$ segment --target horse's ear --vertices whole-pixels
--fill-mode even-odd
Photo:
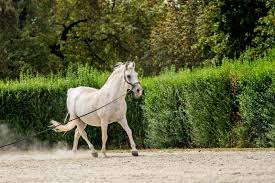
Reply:
[[[130,62],[126,62],[125,65],[126,71],[128,69],[129,63]]]
[[[133,62],[127,62],[125,63],[126,69],[134,69],[135,67],[135,63]]]

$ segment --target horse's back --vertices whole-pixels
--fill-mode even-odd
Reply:
[[[67,96],[72,95],[70,94],[74,95],[77,95],[85,93],[89,93],[98,91],[98,89],[90,87],[87,87],[81,86],[79,87],[73,88],[69,88],[67,92]]]

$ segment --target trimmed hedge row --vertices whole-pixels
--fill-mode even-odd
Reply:
[[[81,65],[76,72],[68,71],[67,77],[53,76],[47,78],[38,76],[34,77],[26,75],[22,77],[19,81],[0,83],[0,124],[7,124],[10,129],[18,134],[18,137],[29,136],[33,134],[47,129],[50,120],[54,119],[58,121],[63,122],[67,112],[66,107],[66,98],[67,90],[72,87],[83,86],[87,86],[99,88],[104,84],[108,76],[108,73],[100,73],[87,66],[83,67]],[[128,110],[127,116],[130,126],[135,129],[134,137],[139,147],[143,147],[143,142],[145,137],[143,125],[143,117],[141,105],[143,101],[140,99],[134,101],[133,96],[127,96],[128,105],[128,109],[136,109],[134,113]],[[109,126],[108,133],[110,134],[108,142],[112,148],[119,147],[123,148],[129,145],[127,134],[123,130],[118,124],[114,123]],[[72,145],[74,132],[73,130],[64,135],[51,131],[40,135],[36,138],[43,141],[48,141],[51,145],[59,141],[65,141]],[[101,147],[101,128],[87,127],[86,129],[88,136],[96,147]],[[6,140],[0,140],[1,143],[8,143],[10,139],[2,137]],[[81,138],[80,144],[86,144]],[[16,135],[12,135],[14,141]]]
[[[190,126],[185,114],[185,103],[184,98],[181,97],[182,92],[181,88],[185,85],[177,80],[178,75],[174,75],[174,73],[171,73],[165,77],[161,77],[147,80],[146,83],[146,90],[145,97],[144,114],[147,124],[146,135],[146,139],[145,143],[147,147],[188,147],[191,145],[190,140]]]
[[[138,147],[154,147],[158,148],[165,147],[275,147],[275,61],[275,55],[274,51],[267,56],[252,63],[228,62],[217,68],[207,68],[190,71],[183,71],[178,73],[168,72],[153,78],[142,78],[142,84],[145,89],[145,96],[136,100],[132,95],[126,97],[128,106],[127,117]],[[68,72],[66,77],[57,76],[32,78],[27,76],[16,82],[0,82],[0,124],[6,123],[20,135],[29,135],[44,130],[47,126],[51,118],[62,122],[66,113],[66,92],[68,88],[79,86],[90,86],[98,88],[103,85],[109,73],[102,74],[88,67],[80,67],[76,72]],[[108,144],[110,148],[124,148],[129,146],[128,136],[118,124],[110,124]],[[38,139],[53,143],[62,140],[71,144],[73,140],[73,131],[63,135],[53,132],[41,134]],[[87,127],[87,133],[93,144],[99,147],[101,143],[101,128]],[[85,144],[82,139],[81,143]]]
[[[213,68],[199,69],[191,72],[187,71],[181,72],[179,74],[167,73],[153,79],[149,79],[148,90],[145,99],[145,116],[148,122],[146,145],[150,147],[180,147],[184,146],[191,147],[270,147],[275,145],[275,87],[275,61],[275,52],[253,63],[244,62],[246,63],[237,62],[231,63],[229,61],[219,68]]]
[[[233,96],[231,92],[231,83],[225,72],[213,69],[200,74],[196,72],[195,73],[185,72],[175,75],[165,75],[155,83],[155,86],[150,86],[150,94],[145,97],[145,115],[148,120],[148,138],[147,145],[157,147],[179,147],[183,146],[188,147],[226,147],[231,146],[231,135],[230,131],[232,127],[231,114],[233,103]]]
[[[275,73],[274,69],[275,65],[272,64],[273,69],[268,70],[264,71],[259,71],[246,76],[240,84],[242,91],[238,97],[239,101],[240,111],[240,115],[242,119],[237,129],[238,139],[238,145],[246,147],[275,147]]]

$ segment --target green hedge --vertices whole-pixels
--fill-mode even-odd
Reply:
[[[226,72],[216,72],[215,70],[210,72],[205,75],[194,76],[188,80],[190,81],[185,88],[184,96],[186,99],[186,111],[187,117],[191,124],[192,130],[191,132],[192,140],[195,146],[204,147],[225,147],[230,146],[232,122],[230,117],[232,109],[232,98],[230,81],[228,76]]]
[[[148,79],[146,83],[145,100],[144,111],[144,115],[147,121],[148,126],[146,132],[146,145],[149,147],[189,147],[191,142],[190,141],[189,130],[190,126],[186,118],[185,111],[185,100],[181,97],[182,91],[181,86],[185,86],[178,80],[178,75],[170,73],[170,74],[160,77],[152,79]]]
[[[232,126],[231,116],[233,97],[230,91],[231,89],[231,83],[225,72],[217,71],[214,69],[210,69],[203,72],[183,72],[176,75],[171,73],[152,80],[149,89],[150,93],[145,96],[145,115],[148,121],[147,140],[148,146],[163,147],[179,147],[183,146],[190,147],[224,147],[231,146],[231,133],[230,133]]]
[[[18,137],[28,136],[46,129],[51,119],[63,122],[67,112],[66,107],[66,96],[68,88],[80,86],[89,86],[98,88],[102,86],[108,77],[108,73],[100,73],[86,66],[87,67],[79,67],[77,71],[73,72],[68,71],[67,77],[53,76],[47,78],[38,76],[34,77],[26,75],[19,81],[0,83],[0,94],[1,98],[0,105],[0,124],[7,124],[11,130],[18,134]],[[127,97],[129,106],[132,108],[137,108],[136,113],[131,113],[129,110],[127,114],[130,126],[133,127],[138,126],[140,130],[136,130],[134,133],[135,138],[140,146],[143,144],[144,130],[140,127],[143,122],[140,107],[141,100],[133,100],[131,95]],[[127,135],[119,125],[115,124],[111,124],[108,133],[111,134],[108,143],[112,147],[124,147],[128,145]],[[43,141],[47,141],[52,144],[61,140],[72,144],[74,131],[73,130],[63,135],[52,131],[39,135],[37,138]],[[86,130],[91,141],[98,147],[101,145],[101,132],[100,128],[91,127],[87,127]],[[15,139],[14,134],[12,139],[5,138],[5,141],[1,140],[0,143],[6,143]],[[132,119],[140,120],[140,124],[132,123]],[[81,139],[81,144],[85,144],[84,140]]]
[[[255,68],[247,70],[243,75],[240,84],[240,95],[238,96],[240,109],[241,122],[238,124],[236,132],[238,139],[238,145],[246,147],[275,147],[275,66],[274,62],[270,63],[259,62]]]
[[[147,147],[180,147],[184,146],[191,147],[266,147],[275,146],[275,117],[274,113],[275,101],[274,85],[275,65],[275,52],[273,51],[267,56],[252,63],[245,61],[239,61],[233,63],[229,60],[220,67],[216,68],[208,68],[181,72],[177,74],[173,73],[167,73],[147,81],[148,92],[146,93],[144,110],[148,125],[146,136]]]
[[[213,68],[196,69],[192,71],[182,71],[178,73],[168,72],[152,78],[142,78],[142,84],[145,90],[142,98],[136,99],[131,95],[127,96],[128,111],[127,116],[129,124],[133,131],[134,139],[139,147],[152,147],[156,148],[171,147],[275,147],[275,61],[275,51],[265,57],[251,63],[247,61],[226,61],[221,67]],[[47,128],[51,118],[62,122],[66,114],[66,92],[68,88],[79,86],[89,86],[98,88],[102,86],[108,77],[109,73],[100,73],[86,66],[87,67],[79,67],[77,71],[69,70],[66,77],[61,76],[39,77],[23,76],[20,81],[8,82],[0,81],[0,125],[4,123],[19,134],[28,135],[41,131]],[[121,148],[130,147],[127,135],[119,125],[115,123],[110,125],[108,142],[109,148]],[[72,144],[73,138],[73,130],[63,135],[51,131],[38,136],[39,140],[47,141],[51,144],[61,140]],[[90,139],[98,148],[101,144],[101,133],[100,128],[88,127],[87,132]],[[85,144],[82,139],[80,144]]]
[[[251,77],[246,80],[242,83],[242,92],[239,97],[240,105],[240,113],[242,117],[242,122],[240,126],[239,135],[239,144],[242,146],[251,147],[255,146],[260,147],[268,147],[274,145],[275,141],[275,137],[274,135],[275,131],[274,127],[275,123],[275,83],[275,74],[270,72],[270,75],[264,74],[259,75]]]

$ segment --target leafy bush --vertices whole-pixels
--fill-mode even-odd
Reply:
[[[200,69],[195,70],[191,72],[167,73],[158,77],[147,79],[147,90],[145,98],[145,115],[148,125],[146,136],[146,144],[151,147],[180,147],[184,146],[191,147],[255,147],[274,146],[275,127],[274,120],[274,76],[275,66],[273,61],[275,53],[271,51],[269,55],[253,63],[243,60],[233,63],[228,59],[221,67]],[[256,113],[258,117],[254,118]]]
[[[147,121],[148,125],[146,136],[146,145],[150,147],[190,147],[189,126],[185,113],[185,102],[181,95],[182,91],[180,82],[184,80],[179,80],[179,75],[174,75],[174,73],[170,73],[162,76],[158,78],[147,80],[147,89],[145,95],[145,106],[144,115]]]
[[[231,134],[230,132],[232,127],[231,118],[230,120],[231,115],[233,98],[231,92],[231,85],[230,80],[227,73],[216,70],[210,70],[201,74],[192,75],[190,78],[185,91],[186,105],[186,109],[187,117],[192,127],[191,135],[193,143],[197,146],[202,147],[230,147],[231,138]]]
[[[241,122],[237,128],[238,136],[238,145],[244,147],[270,147],[275,145],[275,128],[274,130],[275,122],[275,74],[274,70],[275,66],[274,62],[270,62],[264,58],[261,62],[254,64],[257,65],[253,68],[247,69],[242,78],[240,84],[240,88],[241,92],[239,96],[239,104],[240,108]]]

